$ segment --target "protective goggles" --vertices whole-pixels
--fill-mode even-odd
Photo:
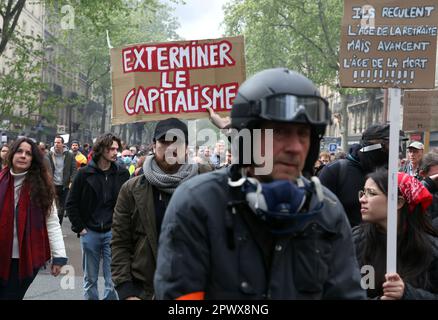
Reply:
[[[307,115],[309,121],[315,123],[330,122],[330,112],[328,108],[328,103],[325,99],[315,96],[306,96],[284,95],[276,95],[261,99],[259,104],[260,110],[260,117],[268,120],[281,121],[293,121],[299,114],[303,114]]]

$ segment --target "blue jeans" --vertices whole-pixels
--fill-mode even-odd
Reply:
[[[111,277],[111,252],[110,243],[112,235],[111,231],[100,233],[87,229],[87,233],[79,238],[80,239],[83,256],[84,286],[84,298],[87,300],[99,300],[98,285],[98,276],[101,256],[103,261],[102,265],[105,284],[104,296],[103,300],[119,300]]]

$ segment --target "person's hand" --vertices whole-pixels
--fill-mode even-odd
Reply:
[[[438,174],[434,174],[436,175],[429,176],[430,179],[436,182],[438,182]]]
[[[86,234],[87,234],[87,230],[85,228],[79,233],[80,235],[81,236],[82,236]]]
[[[134,176],[138,176],[139,173],[142,168],[143,167],[140,167],[136,168],[134,172]]]
[[[386,281],[383,285],[383,291],[384,295],[380,298],[383,300],[398,300],[402,298],[404,293],[405,287],[404,281],[402,279],[399,275],[398,273],[388,273],[385,275]]]
[[[135,296],[131,296],[129,297],[128,297],[124,300],[141,300],[141,299]]]
[[[209,113],[209,117],[211,122],[217,127],[220,129],[225,129],[229,128],[231,124],[231,120],[229,116],[223,118],[217,114],[215,112],[211,107],[208,107],[207,109]]]
[[[56,277],[60,274],[62,266],[58,265],[52,264],[51,269],[51,274]]]

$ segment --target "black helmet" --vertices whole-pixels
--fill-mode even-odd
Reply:
[[[245,128],[251,129],[260,128],[261,122],[266,120],[295,123],[305,123],[311,125],[311,144],[310,148],[303,171],[304,175],[311,175],[320,150],[320,141],[325,131],[326,127],[331,121],[331,116],[327,101],[321,97],[317,87],[306,77],[296,72],[283,68],[274,68],[262,71],[249,78],[240,86],[237,97],[235,98],[231,112],[231,127],[239,130]]]

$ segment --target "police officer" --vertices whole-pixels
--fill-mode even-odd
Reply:
[[[235,134],[232,140],[233,156],[239,150],[234,164],[227,168],[196,177],[178,187],[168,206],[164,219],[160,237],[154,285],[157,299],[359,299],[365,297],[365,293],[360,287],[360,275],[354,252],[350,228],[343,209],[337,198],[314,177],[309,180],[304,175],[310,175],[319,152],[319,142],[330,119],[328,104],[320,95],[314,84],[302,75],[284,68],[265,70],[248,79],[240,88],[231,113],[231,127],[241,131],[249,130],[254,141],[245,141],[245,134]]]

